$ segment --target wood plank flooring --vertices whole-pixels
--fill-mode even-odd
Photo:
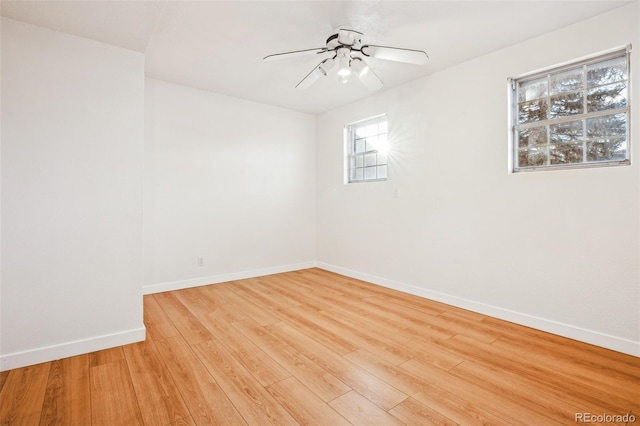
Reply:
[[[276,424],[291,425],[576,425],[576,415],[635,416],[635,423],[640,425],[640,359],[538,331],[317,269],[300,271],[145,296],[144,301],[147,341],[0,373],[0,424],[5,425],[258,425]],[[622,418],[610,417],[600,424],[626,424]]]

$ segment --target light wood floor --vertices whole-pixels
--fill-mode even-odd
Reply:
[[[2,424],[29,425],[234,425],[294,424],[319,425],[454,424],[575,425],[576,413],[623,415],[630,412],[640,425],[640,359],[559,337],[320,270],[314,269],[146,296],[144,300],[148,339],[144,342],[0,373],[0,417]]]

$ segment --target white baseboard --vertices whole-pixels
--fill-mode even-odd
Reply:
[[[188,288],[212,284],[216,284],[231,281],[258,277],[268,275],[293,271],[311,268],[316,266],[316,261],[309,261],[295,264],[285,265],[224,274],[203,277],[192,279],[147,285],[143,287],[143,295],[151,294]]]
[[[5,354],[0,357],[0,371],[4,371],[50,361],[92,352],[118,346],[144,341],[146,337],[146,330],[144,326],[143,327],[106,335],[44,347],[33,349],[27,351]]]
[[[640,357],[640,342],[609,335],[568,324],[561,323],[556,321],[518,312],[487,304],[403,283],[321,262],[317,262],[317,267],[332,272],[422,297],[479,313],[529,327],[561,336],[591,344],[631,355]]]

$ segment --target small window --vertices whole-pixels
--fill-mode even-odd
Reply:
[[[629,164],[629,51],[625,49],[608,54],[575,62],[567,65],[512,80],[513,171],[576,167],[587,167]]]
[[[365,120],[350,124],[345,127],[345,141],[346,145],[348,169],[347,171],[348,177],[347,181],[350,183],[374,181],[383,181],[387,179],[388,150],[387,131],[387,121],[385,115],[380,115]]]

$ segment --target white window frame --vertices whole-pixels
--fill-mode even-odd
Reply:
[[[601,167],[606,166],[631,165],[631,76],[630,61],[631,44],[621,48],[617,48],[552,67],[515,77],[509,79],[509,118],[510,130],[509,134],[510,148],[509,168],[512,173],[529,171]],[[587,108],[587,98],[586,71],[582,87],[584,107],[582,113],[555,118],[547,118],[540,121],[518,124],[518,112],[519,90],[520,84],[530,82],[534,80],[558,74],[581,66],[586,67],[592,64],[602,62],[622,56],[626,56],[626,70],[627,74],[626,87],[626,107],[589,112]],[[550,163],[550,157],[548,153],[546,164],[520,167],[519,162],[519,131],[525,129],[546,126],[547,132],[547,143],[541,146],[549,150],[555,145],[551,139],[551,126],[559,124],[579,121],[583,121],[582,145],[583,157],[582,162],[555,164]],[[593,118],[617,115],[626,114],[626,155],[624,159],[616,159],[593,161],[587,161],[587,141],[586,121]],[[550,108],[550,101],[551,95],[547,93],[547,107]]]
[[[378,115],[345,125],[344,130],[345,162],[345,183],[349,184],[354,183],[379,182],[388,180],[388,122],[385,114]],[[357,133],[359,129],[363,129],[374,124],[386,124],[381,131],[371,137],[358,137]],[[381,141],[380,145],[371,142],[369,139],[377,140],[379,137]],[[374,172],[373,176],[370,174]]]

